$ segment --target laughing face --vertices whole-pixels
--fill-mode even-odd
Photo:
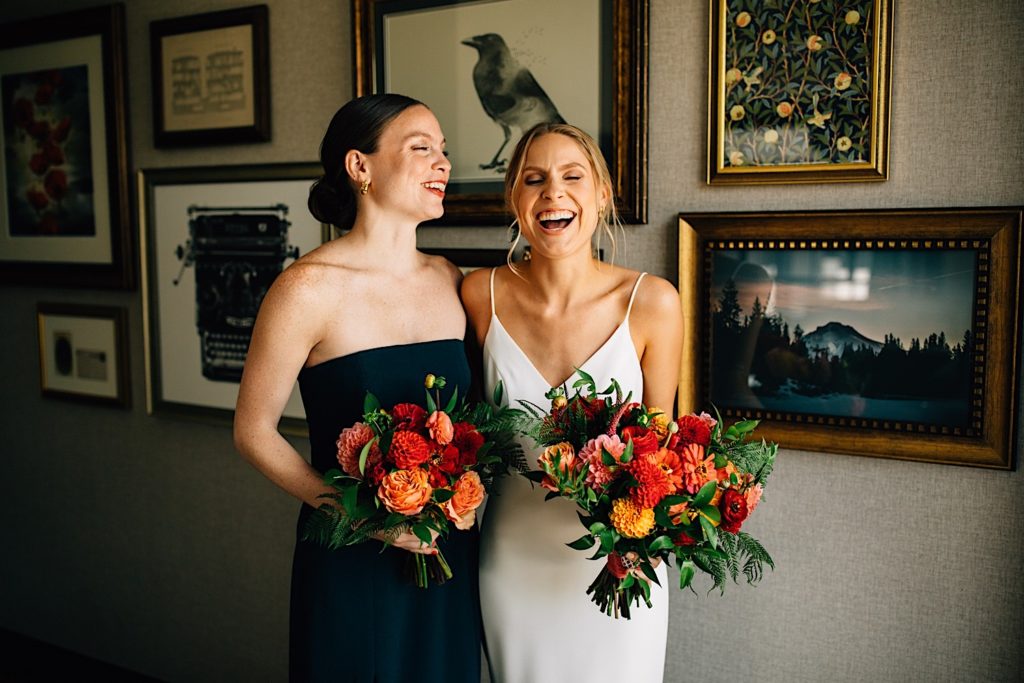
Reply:
[[[443,215],[443,201],[451,167],[444,153],[445,141],[437,119],[430,110],[422,106],[414,106],[405,110],[386,126],[380,137],[377,151],[367,157],[372,200],[380,206],[417,222],[438,218]]]
[[[521,179],[513,199],[523,233],[530,243],[534,254],[555,258],[563,257],[584,250],[590,255],[590,243],[598,222],[600,208],[608,202],[609,194],[606,188],[598,183],[592,163],[579,143],[565,135],[550,132],[534,139],[530,145],[522,168]]]

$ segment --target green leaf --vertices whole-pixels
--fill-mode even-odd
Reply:
[[[712,548],[717,548],[718,542],[717,529],[708,519],[701,514],[698,518],[706,540],[711,544]]]
[[[604,523],[597,521],[599,522],[594,522],[589,526],[589,530],[590,534],[595,535],[599,534],[609,528]]]
[[[577,388],[581,386],[588,386],[590,394],[596,394],[597,390],[596,383],[593,377],[584,371],[576,367],[576,373],[581,378],[573,384],[573,388]]]
[[[492,403],[496,406],[500,406],[502,401],[503,395],[503,383],[500,379],[496,384],[492,394]]]
[[[599,537],[602,552],[609,553],[614,550],[615,539],[615,535],[613,531],[609,529],[606,529],[595,535]]]
[[[539,470],[534,470],[523,473],[523,476],[532,481],[538,483],[542,482],[547,475],[543,471]]]
[[[560,496],[560,493],[559,493],[555,491],[548,491],[546,495],[545,496],[545,501],[551,500]]]
[[[593,535],[587,534],[572,542],[565,545],[576,550],[586,550],[594,546],[595,542]]]
[[[601,456],[602,462],[605,466],[615,466],[616,462],[615,458],[602,446],[601,452]]]
[[[663,535],[658,537],[648,545],[648,551],[652,553],[663,550],[669,550],[674,548],[674,544],[669,536]]]
[[[429,545],[433,542],[429,527],[427,524],[420,522],[412,526],[412,531],[424,544]]]
[[[360,452],[358,463],[358,470],[361,475],[365,475],[365,470],[368,458],[368,455],[374,443],[377,442],[378,438],[374,437],[364,445]]]
[[[695,574],[696,566],[692,560],[685,560],[679,569],[680,589],[684,589],[690,585]]]
[[[717,481],[709,481],[700,489],[693,501],[692,507],[703,507],[713,498],[717,485]]]
[[[629,439],[622,454],[620,459],[622,463],[627,463],[631,461],[633,457],[633,440]]]
[[[358,486],[353,485],[347,488],[342,495],[342,504],[345,511],[349,516],[354,516],[357,505],[359,489]]]
[[[701,516],[708,518],[712,522],[716,524],[721,523],[721,514],[718,508],[712,505],[711,505],[700,508]]]
[[[444,412],[450,415],[455,408],[457,403],[458,391],[458,386],[455,386],[453,390],[452,394],[444,410]]]
[[[656,571],[652,565],[647,562],[641,563],[641,569],[643,572],[651,581],[660,586],[661,585],[657,575]]]
[[[364,399],[364,414],[377,412],[380,408],[380,403],[374,394],[367,392],[367,393]]]
[[[429,390],[425,390],[426,398],[426,403],[428,415],[437,411],[437,406]]]
[[[454,491],[448,489],[438,488],[433,489],[433,498],[436,502],[441,503],[447,502],[449,500],[454,496]]]
[[[625,590],[631,587],[636,583],[636,579],[632,573],[628,573],[621,581],[619,585],[619,590]]]

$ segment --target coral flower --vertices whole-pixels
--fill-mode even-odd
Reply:
[[[632,538],[642,538],[650,534],[655,524],[654,511],[648,508],[641,508],[628,498],[621,498],[613,501],[610,519],[615,529],[624,536]]]
[[[586,464],[589,472],[586,478],[586,484],[599,492],[614,479],[614,471],[608,466],[604,464],[602,457],[602,451],[608,452],[617,463],[625,449],[625,445],[617,435],[609,436],[605,434],[601,434],[584,445],[579,454],[581,461]]]
[[[660,448],[656,453],[652,455],[653,460],[665,473],[671,487],[670,494],[675,492],[682,487],[682,462],[678,453],[667,448]]]
[[[407,515],[418,514],[430,500],[433,490],[429,483],[427,471],[421,468],[417,468],[409,470],[396,470],[385,475],[378,489],[378,496],[389,512]]]
[[[694,494],[709,481],[717,480],[717,472],[714,465],[714,456],[710,454],[705,454],[705,449],[697,443],[687,445],[682,454],[682,464],[684,488],[690,493]]]
[[[633,459],[628,466],[629,473],[637,480],[638,485],[629,488],[629,497],[639,508],[652,508],[660,502],[666,496],[673,492],[674,487],[669,480],[669,476],[661,467],[653,454],[643,454]]]
[[[701,417],[693,415],[686,415],[678,418],[676,422],[679,429],[673,440],[673,446],[684,447],[690,444],[697,444],[703,447],[710,446],[711,431],[706,422]]]
[[[389,458],[399,467],[405,469],[415,467],[427,461],[431,455],[430,445],[424,437],[414,431],[398,431],[394,433],[389,451]]]
[[[476,518],[476,510],[482,502],[484,497],[484,488],[478,473],[474,471],[464,473],[456,482],[453,488],[454,495],[444,504],[444,511],[449,520],[453,522],[458,529],[463,530],[469,529],[474,523]]]
[[[372,429],[364,423],[359,422],[342,430],[336,443],[337,449],[337,460],[346,474],[353,477],[361,477],[358,466],[359,459],[362,449],[374,436]],[[382,457],[379,447],[374,443],[368,454],[366,466],[368,472],[373,465],[381,461]]]
[[[763,494],[763,487],[761,483],[748,487],[744,495],[746,500],[748,511],[748,515],[753,513],[754,510],[757,506]],[[753,479],[753,475],[748,474],[746,477],[747,483]]]
[[[442,411],[434,411],[429,417],[426,422],[426,426],[432,439],[442,446],[449,444],[452,441],[454,434],[453,426],[450,417]]]

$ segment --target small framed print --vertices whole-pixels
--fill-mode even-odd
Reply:
[[[266,141],[270,139],[270,107],[268,5],[253,6],[155,21],[150,24],[155,145],[161,147],[209,145]]]
[[[127,315],[126,308],[40,302],[37,307],[40,379],[42,394],[47,397],[62,398],[108,404],[126,408],[130,406],[130,395],[128,371]]]

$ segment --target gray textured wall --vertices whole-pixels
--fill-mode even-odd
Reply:
[[[5,287],[0,290],[0,392],[5,410],[0,411],[0,626],[170,681],[283,680],[286,668],[288,580],[296,505],[235,455],[228,429],[146,416],[139,293]],[[1024,634],[1024,481],[1022,474],[787,450],[782,455],[765,502],[748,527],[773,553],[779,566],[757,589],[730,585],[726,597],[674,593],[666,681],[724,681],[756,677],[773,681],[1020,680],[1024,667],[1019,641]],[[1018,0],[906,0],[895,7],[890,180],[879,184],[709,188],[703,184],[708,10],[704,0],[652,0],[650,44],[650,225],[628,228],[627,264],[676,279],[676,213],[697,211],[1024,205],[1024,89],[1024,25]],[[260,145],[158,151],[153,148],[148,33],[150,20],[210,10],[209,2],[129,0],[127,10],[132,163],[137,168],[313,160],[322,131],[337,106],[352,95],[350,3],[270,1],[274,141]],[[129,412],[39,398],[34,314],[37,301],[96,302],[129,307],[133,409]],[[424,231],[424,243],[499,246],[502,229]],[[41,0],[0,12],[3,21],[89,6],[93,2]]]

